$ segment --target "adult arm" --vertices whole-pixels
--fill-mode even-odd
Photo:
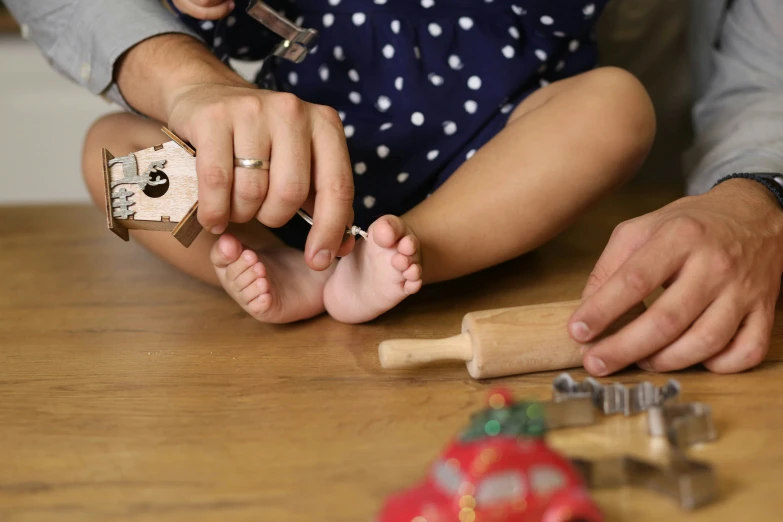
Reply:
[[[585,349],[584,368],[596,375],[606,375],[635,362],[642,368],[657,371],[677,370],[700,362],[713,371],[721,373],[741,371],[759,364],[767,354],[783,266],[783,209],[775,186],[741,178],[715,183],[735,173],[783,172],[783,5],[777,0],[740,0],[727,11],[716,47],[711,51],[710,80],[694,111],[697,140],[689,158],[692,168],[688,189],[690,195],[654,212],[618,225],[592,274],[584,291],[584,302],[569,321],[569,331],[575,340],[588,344],[625,311],[664,285],[665,291],[642,316],[618,332]]]
[[[169,13],[166,7],[158,0],[142,0],[115,2],[100,0],[4,0],[5,4],[23,29],[23,33],[34,42],[53,68],[61,74],[97,95],[102,95],[122,106],[128,108],[114,80],[115,65],[126,52],[137,44],[149,38],[164,34],[183,34],[198,39],[197,35]]]
[[[247,82],[220,61],[157,0],[137,0],[133,2],[104,2],[100,0],[11,0],[8,7],[57,70],[91,90],[166,124],[197,148],[197,171],[199,183],[199,222],[214,234],[223,233],[229,221],[246,222],[254,218],[269,227],[280,227],[290,220],[301,206],[312,207],[314,222],[305,247],[305,260],[312,269],[325,270],[337,256],[348,254],[353,245],[353,239],[345,240],[345,227],[353,221],[353,192],[352,171],[341,122],[334,109],[305,103],[292,95],[261,90]],[[271,158],[270,172],[233,167],[233,157]]]
[[[696,140],[685,159],[688,172],[688,194],[695,195],[707,192],[723,177],[737,173],[783,173],[783,3],[775,0],[738,0],[727,10],[718,34],[709,34],[708,30],[701,31],[706,42],[704,58],[707,62],[703,75],[707,81],[697,84],[698,100],[694,107],[693,118]],[[700,4],[697,9],[713,9]]]

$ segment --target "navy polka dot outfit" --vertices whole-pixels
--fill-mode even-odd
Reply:
[[[592,69],[597,59],[593,27],[607,0],[299,0],[271,0],[266,3],[302,27],[315,29],[320,34],[316,48],[298,65],[282,59],[267,60],[256,81],[261,87],[290,92],[305,101],[334,107],[342,119],[354,173],[356,193],[354,223],[366,229],[376,218],[388,213],[400,215],[427,197],[480,148],[504,128],[513,109],[528,95],[545,84]],[[235,12],[220,21],[199,21],[182,14],[180,18],[202,35],[220,59],[262,60],[281,39],[246,14],[247,1],[238,0]],[[285,241],[300,246],[309,227],[293,223],[278,232]]]

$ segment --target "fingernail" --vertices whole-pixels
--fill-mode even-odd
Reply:
[[[584,364],[587,370],[592,374],[601,376],[607,373],[607,369],[605,363],[599,358],[592,356],[587,356]]]
[[[652,368],[650,363],[649,360],[645,359],[640,361],[637,364],[637,366],[646,371],[652,371]]]
[[[577,340],[583,342],[587,340],[590,332],[588,327],[586,323],[579,321],[571,325],[571,335]]]
[[[331,263],[332,259],[332,255],[328,250],[324,249],[324,250],[319,251],[313,259],[313,263],[318,267],[324,269],[328,267]]]
[[[217,225],[213,227],[210,231],[212,234],[217,235],[221,234],[226,230],[226,226],[224,225]]]

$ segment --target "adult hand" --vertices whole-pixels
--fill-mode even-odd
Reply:
[[[314,223],[305,246],[305,259],[310,267],[317,270],[326,269],[336,257],[349,253],[355,242],[345,239],[345,228],[353,222],[352,206],[354,193],[352,170],[342,124],[336,111],[328,107],[306,103],[291,94],[266,91],[250,86],[205,83],[187,86],[175,92],[168,103],[168,122],[173,131],[192,143],[197,151],[197,165],[199,201],[198,220],[205,228],[215,234],[223,233],[229,222],[243,223],[255,218],[268,227],[277,228],[289,221],[300,207],[312,208]],[[271,159],[270,170],[234,168],[234,156],[241,158]]]
[[[753,180],[735,179],[720,184],[705,194],[678,200],[654,212],[623,223],[616,228],[590,277],[583,294],[584,300],[569,320],[569,333],[577,342],[586,343],[597,337],[623,313],[662,286],[666,289],[646,312],[618,332],[599,341],[586,350],[583,362],[587,371],[596,376],[608,375],[636,361],[641,368],[654,371],[671,371],[701,363],[716,374],[738,372],[760,364],[768,349],[783,269],[783,213],[778,202],[766,188]]]
[[[140,42],[123,55],[116,66],[116,80],[127,103],[141,113],[167,124],[173,131],[193,144],[197,151],[199,221],[207,230],[217,234],[225,230],[229,221],[246,222],[256,218],[263,224],[273,228],[283,226],[301,206],[312,215],[315,223],[309,233],[305,247],[305,259],[309,267],[318,270],[326,269],[335,257],[347,255],[355,245],[352,238],[346,239],[345,228],[353,222],[353,185],[352,170],[341,120],[334,109],[303,102],[291,94],[260,90],[222,63],[201,43],[188,35],[164,34]],[[272,160],[269,170],[235,168],[232,161],[234,157]]]
[[[217,20],[226,16],[235,9],[235,4],[233,0],[172,0],[177,9],[181,12],[197,19],[204,20]]]

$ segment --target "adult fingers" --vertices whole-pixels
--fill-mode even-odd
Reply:
[[[741,325],[735,337],[724,350],[704,362],[704,366],[714,373],[724,374],[740,372],[758,365],[763,361],[769,349],[772,327],[774,320],[774,307],[759,307],[747,315]]]
[[[221,1],[209,0],[173,0],[174,5],[182,12],[197,19],[206,20],[215,20],[223,18],[233,11],[235,5],[232,0]]]
[[[204,121],[195,129],[193,141],[197,151],[196,162],[196,167],[198,179],[198,197],[199,201],[198,220],[203,227],[214,234],[219,234],[226,230],[229,219],[231,195],[231,189],[233,181],[233,146],[232,127],[227,118],[217,116]]]
[[[271,145],[268,131],[264,127],[262,101],[258,98],[252,97],[244,99],[234,120],[234,154],[239,158],[268,160],[270,157]],[[250,221],[258,212],[266,196],[269,184],[270,171],[265,169],[258,169],[235,167],[234,172],[234,179],[231,202],[231,222],[244,223]]]
[[[355,236],[348,234],[344,234],[341,245],[336,254],[336,257],[344,257],[351,253],[355,247],[357,240]],[[311,217],[314,213],[315,199],[315,191],[311,191],[310,195],[302,207]],[[351,208],[351,218],[350,223],[353,223],[353,208]]]
[[[628,310],[642,301],[680,269],[685,261],[688,245],[684,245],[671,235],[663,234],[654,237],[630,256],[601,287],[583,301],[570,318],[568,327],[570,335],[579,342],[589,342],[602,332]]]
[[[342,125],[339,117],[333,109],[315,105],[314,110],[318,112],[313,135],[313,185],[315,190],[314,223],[308,237],[305,249],[305,256],[311,266],[318,269],[326,268],[334,257],[345,250],[344,246],[346,226],[353,222],[353,209],[354,189],[351,165]]]
[[[272,228],[279,228],[289,221],[306,200],[310,191],[310,125],[305,104],[293,95],[286,93],[270,95],[264,103],[267,114],[265,120],[271,133],[272,146],[271,151],[271,164],[269,174],[269,186],[266,198],[257,214],[257,219],[263,224]]]
[[[686,268],[677,281],[662,294],[645,313],[613,335],[597,343],[587,351],[583,362],[585,367],[592,375],[603,375],[612,373],[649,356],[675,341],[704,311],[714,299],[718,289],[714,284],[710,284],[709,272],[698,266],[693,265]]]
[[[744,311],[739,308],[734,298],[724,295],[713,302],[696,321],[685,334],[673,343],[642,361],[638,365],[645,370],[663,372],[683,369],[701,362],[722,351],[733,338],[744,316]]]
[[[590,275],[584,288],[582,295],[583,299],[589,297],[603,285],[630,256],[647,241],[649,234],[649,227],[640,226],[639,220],[632,220],[619,224],[614,230],[607,244]]]

